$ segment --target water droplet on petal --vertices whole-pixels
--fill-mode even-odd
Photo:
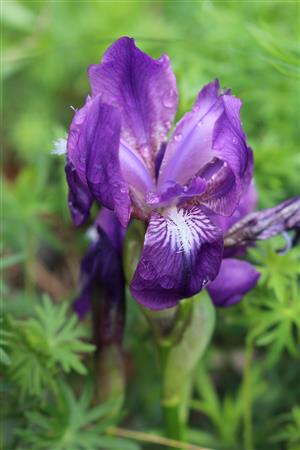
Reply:
[[[185,193],[186,192],[188,191],[188,187],[186,186],[185,185],[183,189]]]
[[[201,127],[203,125],[203,121],[201,119],[197,124],[197,126]]]
[[[237,142],[237,138],[234,137],[232,140],[233,144],[236,144]]]
[[[169,89],[163,96],[162,100],[163,104],[166,108],[172,108],[175,106],[177,99],[175,91],[173,89]]]
[[[140,148],[141,153],[143,157],[148,157],[149,155],[149,146],[146,144],[142,144]]]
[[[196,106],[193,106],[192,111],[195,112],[199,111],[200,107],[198,105],[194,105]]]
[[[203,288],[208,284],[210,280],[209,277],[205,277],[203,280],[202,285]]]
[[[182,133],[177,133],[176,135],[175,133],[174,139],[176,142],[180,142],[182,138]]]

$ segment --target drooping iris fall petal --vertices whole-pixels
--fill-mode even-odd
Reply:
[[[222,260],[223,241],[221,232],[205,215],[199,207],[178,208],[174,207],[165,212],[164,216],[158,213],[153,213],[146,233],[143,251],[131,284],[131,292],[135,299],[146,307],[157,310],[174,306],[180,299],[194,295],[211,280],[216,277]]]
[[[255,287],[260,276],[260,275],[250,263],[236,259],[230,258],[225,258],[222,262],[218,275],[213,282],[208,285],[207,289],[215,306],[224,307],[232,306],[241,300],[245,294]]]

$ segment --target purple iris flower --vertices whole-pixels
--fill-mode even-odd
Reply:
[[[103,208],[97,217],[93,230],[92,242],[86,254],[81,263],[80,284],[80,293],[73,306],[79,317],[83,318],[92,307],[97,321],[95,329],[95,341],[98,347],[111,342],[120,342],[122,338],[124,323],[125,301],[125,282],[122,267],[122,244],[124,236],[124,228],[121,227],[115,215],[112,211]],[[94,297],[98,300],[93,304]]]
[[[91,85],[91,96],[87,97],[85,105],[75,113],[68,136],[66,173],[69,185],[69,204],[75,224],[79,225],[85,221],[94,200],[113,211],[123,227],[127,226],[131,217],[143,220],[147,225],[144,247],[131,284],[132,295],[140,304],[153,309],[161,309],[174,306],[180,299],[194,295],[215,278],[219,272],[223,254],[223,229],[216,219],[217,215],[227,217],[233,216],[252,178],[253,160],[240,120],[241,101],[229,92],[220,91],[218,81],[214,81],[203,88],[198,95],[191,111],[185,114],[175,127],[167,143],[167,139],[177,110],[178,100],[176,81],[169,59],[165,54],[156,61],[136,47],[133,39],[123,37],[115,42],[105,53],[101,63],[89,67],[88,73]]]

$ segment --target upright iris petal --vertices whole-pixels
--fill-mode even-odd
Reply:
[[[105,53],[100,64],[90,66],[88,72],[91,84],[93,96],[100,95],[103,102],[113,105],[120,111],[122,118],[122,138],[133,148],[139,151],[146,161],[150,170],[154,170],[154,159],[162,144],[166,139],[176,113],[178,101],[176,82],[174,74],[171,68],[169,59],[165,54],[156,61],[135,46],[134,40],[127,37],[123,37],[116,41]]]
[[[222,206],[217,200],[221,195],[214,194],[215,202],[210,202],[209,207],[219,214],[231,215],[238,204],[245,187],[249,184],[252,174],[252,160],[251,149],[246,146],[246,138],[241,126],[239,114],[241,104],[240,100],[230,95],[219,95],[219,83],[216,81],[205,86],[199,94],[191,112],[185,114],[176,127],[167,146],[160,170],[158,181],[159,187],[171,179],[184,184],[192,177],[201,171],[216,158],[223,161],[223,175],[214,176],[210,186],[211,192],[222,178],[229,181],[230,177],[234,177],[234,182],[224,183],[222,190]],[[225,167],[227,172],[224,178]]]

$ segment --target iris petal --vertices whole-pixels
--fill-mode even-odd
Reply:
[[[246,145],[246,137],[243,131],[240,120],[240,114],[241,101],[227,93],[219,96],[219,85],[216,81],[205,86],[199,94],[191,112],[187,113],[177,125],[166,149],[159,173],[158,183],[159,187],[172,179],[181,184],[185,184],[194,176],[201,173],[204,168],[217,158],[227,164],[227,168],[225,172],[225,165],[215,178],[214,182],[209,182],[206,204],[219,214],[230,215],[237,205],[242,194],[249,184],[252,176],[253,161],[252,150]]]
[[[231,216],[235,210],[238,204],[239,198],[234,172],[226,162],[220,160],[215,162],[217,166],[215,172],[210,174],[207,178],[207,186],[206,191],[194,201],[197,201],[204,205],[217,214],[227,216]],[[211,172],[212,168],[208,169],[201,175],[205,177],[206,172]]]
[[[121,140],[119,151],[120,166],[122,174],[125,180],[134,191],[144,196],[147,192],[152,190],[154,187],[154,182],[146,165],[144,161],[137,152],[133,149],[123,140]]]
[[[260,275],[250,263],[236,259],[228,258],[222,261],[220,272],[214,281],[208,285],[207,289],[215,305],[221,307],[227,307],[235,304],[241,300],[246,293],[255,287]]]
[[[120,130],[120,119],[118,111],[114,108],[101,102],[100,96],[90,102],[83,127],[81,131],[77,148],[79,155],[83,155],[86,180],[90,190],[96,200],[109,209],[114,210],[121,224],[126,227],[130,218],[131,208],[131,203],[128,185],[123,178],[121,172],[119,158]]]
[[[203,88],[196,101],[192,111],[185,114],[176,127],[167,146],[160,170],[158,181],[159,186],[170,180],[174,180],[181,184],[185,184],[206,164],[213,158],[212,145],[213,130],[216,122],[222,113],[223,109],[222,101],[218,96],[218,82],[216,81]]]
[[[157,310],[174,306],[180,299],[194,295],[202,289],[208,282],[216,277],[221,263],[223,247],[222,233],[205,215],[199,207],[178,208],[174,207],[166,211],[164,215],[157,213],[152,214],[145,238],[144,248],[131,284],[131,291],[134,298],[140,303],[149,308]]]
[[[100,64],[91,65],[88,70],[93,96],[100,95],[103,101],[118,108],[122,118],[122,138],[133,148],[139,151],[150,167],[154,170],[154,158],[160,147],[161,143],[165,141],[172,124],[177,109],[178,99],[175,76],[171,68],[169,59],[165,54],[156,61],[137,48],[133,39],[123,37],[115,42],[106,52]]]
[[[69,188],[68,199],[68,203],[72,218],[75,225],[78,226],[82,225],[87,219],[89,216],[91,205],[92,207],[93,198],[88,187],[86,183],[83,183],[78,174],[74,166],[68,160],[65,168],[66,176]]]
[[[235,174],[237,183],[241,189],[241,193],[246,189],[249,184],[252,177],[253,163],[252,149],[246,145],[246,136],[242,128],[240,117],[240,111],[242,104],[241,100],[231,95],[223,95],[222,98],[223,110],[222,114],[218,119],[214,127],[212,147],[215,155],[228,163]]]
[[[122,270],[121,246],[121,242],[124,236],[124,230],[120,225],[115,215],[110,210],[102,209],[96,220],[97,228],[97,240],[91,244],[81,264],[80,282],[81,286],[80,293],[74,304],[74,308],[80,318],[84,318],[91,308],[93,293],[97,292],[98,309],[102,310],[100,319],[101,325],[99,332],[101,336],[101,343],[104,344],[112,340],[117,342],[122,338],[124,309],[125,305],[125,291],[124,278]]]

